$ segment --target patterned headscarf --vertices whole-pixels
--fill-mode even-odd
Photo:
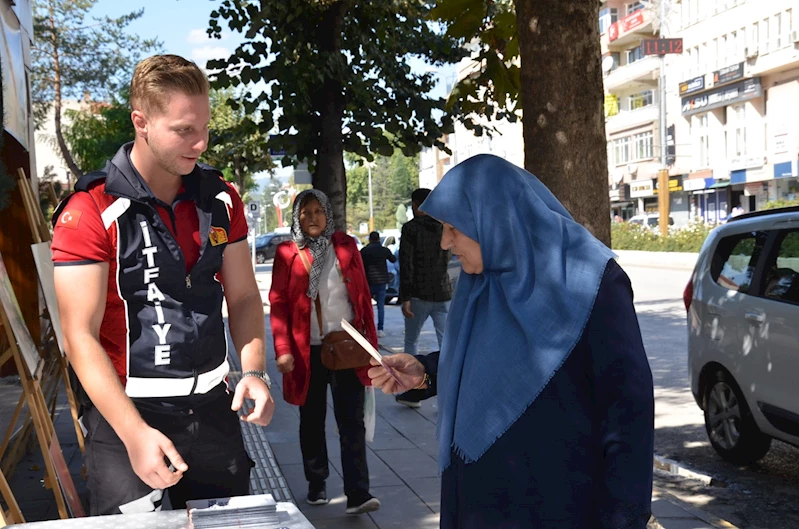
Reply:
[[[332,207],[328,198],[323,192],[311,188],[298,194],[294,201],[291,233],[294,241],[300,249],[309,248],[313,258],[309,278],[309,286],[306,294],[312,299],[316,299],[330,239],[335,231]],[[302,231],[300,223],[300,211],[303,205],[310,199],[316,199],[321,205],[324,210],[327,222],[323,233],[318,237],[310,237]]]

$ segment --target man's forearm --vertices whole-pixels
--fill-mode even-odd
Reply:
[[[241,299],[235,303],[228,305],[229,318],[228,318],[230,330],[234,345],[239,353],[243,372],[252,370],[265,371],[265,332],[263,306],[260,294],[256,292]]]
[[[94,405],[124,443],[137,435],[146,424],[133,403],[127,395],[107,354],[97,338],[87,333],[66,338],[65,346],[68,358],[84,390]]]

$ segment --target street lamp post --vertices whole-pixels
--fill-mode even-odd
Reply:
[[[374,166],[374,162],[369,162],[365,162],[368,170],[368,187],[369,209],[369,228],[370,232],[374,231],[374,220],[373,203],[372,180],[372,167]]]
[[[667,158],[667,126],[665,54],[660,54],[659,91],[659,117],[661,150],[660,155],[660,168],[658,172],[659,227],[661,236],[667,236],[669,228],[670,203],[669,172]],[[666,21],[667,11],[666,0],[659,0],[659,16],[660,22],[659,35],[662,40],[665,36],[664,32]]]

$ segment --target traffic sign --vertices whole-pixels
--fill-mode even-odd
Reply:
[[[260,204],[256,202],[250,202],[247,206],[249,216],[254,219],[260,219],[261,214],[260,213]]]

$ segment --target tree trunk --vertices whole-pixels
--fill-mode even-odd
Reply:
[[[54,83],[54,119],[56,139],[63,159],[74,176],[76,181],[82,176],[82,172],[77,165],[70,153],[62,132],[62,108],[61,85],[59,50],[57,35],[57,30],[54,17],[54,7],[51,2],[50,9],[50,23],[51,37],[53,49]],[[68,176],[68,183],[72,180]]]
[[[607,155],[603,106],[603,81],[601,73],[601,52],[597,19],[600,0],[565,1],[561,0],[515,0],[521,60],[521,97],[523,108],[523,129],[525,149],[525,168],[536,176],[550,189],[577,221],[583,225],[604,243],[610,245],[610,216]]]
[[[346,174],[344,164],[343,136],[342,131],[345,103],[341,80],[334,78],[327,78],[318,97],[319,105],[319,139],[316,166],[313,177],[313,186],[326,194],[330,199],[333,211],[335,227],[337,231],[347,231],[346,214]],[[319,41],[321,51],[325,54],[341,53],[341,37],[344,18],[349,2],[345,0],[332,4],[326,12],[320,24]]]

